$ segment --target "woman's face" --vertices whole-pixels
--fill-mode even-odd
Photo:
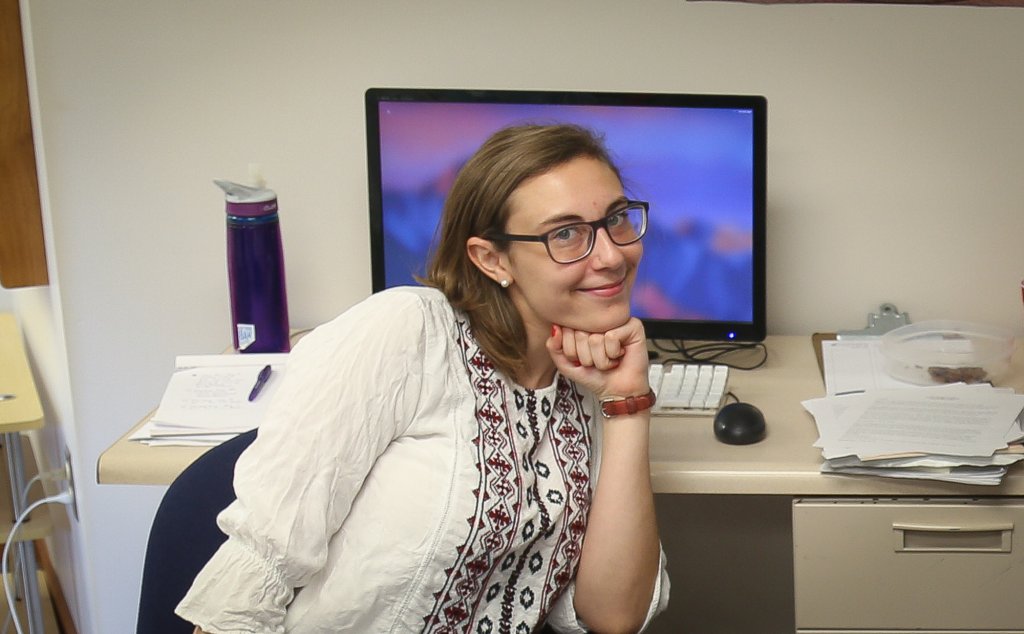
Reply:
[[[511,242],[502,257],[514,284],[508,289],[528,331],[546,339],[553,323],[588,332],[601,333],[625,323],[630,315],[630,296],[642,250],[640,242],[624,246],[614,245],[604,228],[596,230],[593,251],[582,260],[568,264],[556,263],[549,255],[543,243]],[[587,157],[581,157],[525,181],[515,190],[509,200],[510,214],[505,229],[506,233],[540,235],[572,222],[597,220],[620,208],[625,199],[621,183],[615,173],[603,162]]]

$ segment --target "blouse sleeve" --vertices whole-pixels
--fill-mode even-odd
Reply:
[[[304,337],[291,352],[283,378],[253,443],[238,460],[234,482],[237,500],[221,513],[217,523],[229,537],[198,576],[177,609],[178,615],[212,634],[243,632],[283,632],[284,614],[296,591],[326,564],[328,542],[348,514],[355,497],[374,462],[392,440],[404,432],[425,398],[424,368],[430,354],[439,354],[429,339],[440,334],[431,331],[421,299],[415,292],[377,294]]]

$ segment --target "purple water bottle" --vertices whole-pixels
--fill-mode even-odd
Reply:
[[[227,256],[234,348],[242,353],[285,352],[290,351],[289,328],[283,255],[276,192],[260,187],[251,187],[227,181],[214,180],[226,195],[227,235]]]

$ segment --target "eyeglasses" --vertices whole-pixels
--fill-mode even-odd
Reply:
[[[642,201],[626,201],[625,206],[609,213],[601,219],[589,222],[578,222],[566,224],[540,235],[527,235],[496,233],[489,233],[484,236],[488,240],[503,241],[540,242],[545,244],[548,254],[556,263],[567,264],[581,260],[589,256],[593,249],[597,229],[604,228],[613,243],[620,246],[628,245],[639,241],[646,232],[649,203]]]

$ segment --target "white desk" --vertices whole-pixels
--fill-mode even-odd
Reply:
[[[818,472],[822,462],[820,450],[811,445],[818,439],[814,420],[800,405],[801,401],[824,395],[824,387],[810,337],[785,336],[767,338],[768,360],[764,367],[751,371],[733,371],[730,376],[731,391],[740,399],[757,405],[765,415],[769,432],[764,441],[753,445],[733,446],[715,442],[710,420],[693,418],[685,419],[655,418],[652,426],[651,449],[651,471],[655,492],[662,493],[847,496],[1004,495],[1024,495],[1024,467],[1018,465],[1012,468],[999,487],[984,487],[919,480],[900,480],[878,477],[823,475]],[[1000,383],[1024,392],[1024,352],[1018,347],[1009,372]]]
[[[651,435],[651,469],[653,486],[657,493],[685,494],[806,495],[1024,495],[1024,468],[1014,466],[1000,487],[980,487],[936,482],[898,480],[872,477],[826,476],[820,475],[821,452],[812,446],[818,435],[812,417],[802,409],[801,401],[825,394],[811,339],[803,336],[774,336],[767,338],[768,358],[765,365],[753,371],[732,371],[730,381],[731,391],[741,399],[756,404],[766,416],[768,431],[765,441],[752,445],[732,446],[715,441],[709,417],[654,417]],[[100,484],[169,484],[182,469],[207,450],[195,447],[148,447],[128,440],[130,433],[143,424],[141,420],[99,457],[97,479]],[[1019,350],[1003,383],[1024,392],[1024,355]]]

